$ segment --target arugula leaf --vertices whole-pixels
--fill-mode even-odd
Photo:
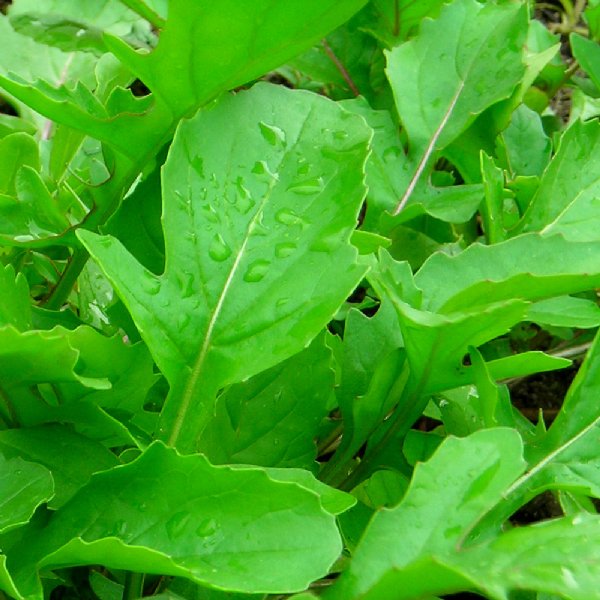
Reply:
[[[595,120],[585,123],[577,121],[562,135],[558,149],[540,182],[539,187],[525,215],[515,230],[515,234],[533,231],[540,231],[544,233],[561,233],[568,239],[581,242],[598,240],[598,222],[596,200],[600,183],[595,163],[596,150],[600,145],[600,125]]]
[[[315,439],[322,421],[327,416],[334,385],[334,375],[331,365],[331,353],[320,336],[306,350],[242,383],[231,386],[218,398],[215,414],[201,436],[198,447],[214,464],[243,463],[274,467],[299,467],[317,471]]]
[[[80,238],[121,295],[159,367],[172,388],[161,417],[161,437],[181,448],[193,448],[212,413],[217,391],[223,386],[243,380],[283,360],[303,348],[329,320],[366,271],[356,264],[356,252],[348,242],[364,193],[362,174],[369,134],[362,121],[319,97],[261,84],[250,91],[224,99],[212,109],[181,125],[164,168],[163,191],[166,268],[159,278],[143,268],[115,239],[80,231]],[[313,290],[309,304],[305,295],[307,288]]]
[[[118,38],[107,36],[106,42],[113,53],[136,74],[177,117],[182,117],[215,97],[224,90],[234,88],[258,77],[309,47],[337,25],[342,23],[364,4],[367,0],[309,0],[300,4],[295,0],[285,0],[275,3],[270,0],[260,0],[243,6],[234,0],[219,0],[210,4],[191,3],[186,0],[170,0],[167,22],[155,50],[145,55],[137,53]],[[182,53],[181,48],[189,48],[191,52]]]
[[[0,533],[4,533],[28,522],[36,508],[41,504],[51,499],[54,494],[54,481],[50,472],[40,464],[26,461],[19,457],[8,459],[0,453],[0,506],[1,510],[0,525]]]
[[[525,468],[520,437],[512,429],[498,428],[479,432],[463,439],[447,438],[428,462],[417,467],[409,488],[401,503],[396,507],[376,514],[365,532],[348,569],[324,596],[327,600],[364,598],[375,599],[405,599],[466,590],[477,590],[498,599],[505,598],[510,590],[525,589],[561,594],[573,599],[598,598],[596,582],[600,572],[595,559],[587,560],[591,546],[596,548],[600,533],[600,516],[580,515],[512,530],[488,541],[465,544],[465,530],[485,512],[503,500],[503,496]],[[441,496],[433,490],[445,490]]]
[[[76,564],[102,564],[108,567],[182,576],[210,587],[249,592],[278,593],[300,591],[312,580],[325,574],[342,549],[333,515],[324,511],[316,494],[295,484],[275,481],[258,468],[213,467],[202,455],[182,456],[157,441],[130,464],[98,474],[42,526],[31,525],[31,533],[9,551],[8,566],[22,597],[43,598],[37,571],[44,568]]]
[[[409,139],[409,149],[407,169],[407,184],[394,212],[398,214],[410,197],[414,189],[436,152],[450,144],[473,120],[474,116],[496,102],[510,95],[524,73],[521,56],[527,21],[525,7],[517,4],[487,4],[483,6],[474,0],[458,0],[444,7],[435,21],[424,21],[418,36],[388,53],[387,73],[391,83],[399,115]]]

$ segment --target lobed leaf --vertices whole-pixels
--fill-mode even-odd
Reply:
[[[202,455],[181,456],[159,443],[154,443],[135,462],[98,474],[65,505],[51,516],[45,525],[32,526],[32,534],[11,549],[7,564],[21,595],[36,598],[43,597],[37,570],[76,564],[102,564],[111,568],[181,576],[210,587],[248,592],[290,593],[304,589],[309,582],[325,574],[342,548],[333,516],[324,511],[316,494],[293,483],[274,481],[258,468],[213,467]]]
[[[251,90],[222,100],[215,107],[180,125],[163,174],[163,214],[166,249],[165,273],[158,277],[145,269],[113,238],[80,231],[80,238],[123,299],[171,389],[162,417],[162,437],[192,448],[212,412],[217,389],[256,374],[299,351],[318,333],[361,279],[366,269],[356,263],[356,250],[348,243],[364,194],[362,175],[369,134],[362,120],[347,113],[321,97],[260,84]]]

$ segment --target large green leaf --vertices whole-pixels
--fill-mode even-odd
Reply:
[[[542,178],[540,185],[515,233],[538,231],[545,233],[561,233],[568,239],[579,241],[595,241],[599,239],[598,198],[600,187],[600,177],[598,173],[597,158],[600,147],[600,124],[593,120],[585,123],[577,121],[563,134],[558,150]]]
[[[494,506],[502,498],[502,493],[525,469],[520,439],[517,433],[506,428],[478,432],[466,439],[447,438],[428,462],[417,466],[409,488],[402,501],[397,507],[376,514],[359,544],[348,569],[325,597],[329,600],[350,600],[361,597],[390,570],[404,569],[427,558],[454,553],[462,531],[484,511]],[[419,597],[419,579],[415,583],[414,596]],[[427,577],[422,583],[427,592]]]
[[[482,514],[504,501],[504,496],[526,468],[520,437],[513,429],[497,428],[476,433],[464,439],[447,438],[428,462],[417,467],[409,488],[401,503],[395,508],[377,513],[367,529],[346,572],[324,597],[328,600],[407,600],[462,591],[478,591],[498,600],[505,600],[511,590],[528,590],[552,593],[574,600],[600,598],[597,587],[600,570],[597,556],[600,538],[600,516],[580,515],[512,530],[486,541],[465,543],[466,535]]]
[[[163,413],[160,436],[190,449],[212,413],[216,392],[225,385],[240,381],[277,363],[303,348],[324,326],[366,271],[356,264],[356,252],[348,242],[364,195],[363,170],[369,133],[363,121],[318,96],[263,84],[237,96],[224,98],[218,105],[180,126],[163,171],[163,213],[166,248],[166,268],[160,278],[145,269],[113,238],[80,232],[81,239],[121,295],[159,367],[170,382],[171,391]]]
[[[429,310],[448,313],[458,310],[470,310],[488,303],[516,298],[534,300],[589,290],[600,286],[600,242],[569,241],[560,235],[546,236],[533,233],[528,235],[522,235],[492,246],[474,244],[454,258],[440,252],[431,256],[415,276],[415,283],[423,291],[424,299],[423,307]]]
[[[33,598],[43,598],[37,570],[70,565],[101,564],[113,568],[186,577],[202,584],[228,590],[277,593],[301,591],[313,580],[325,575],[342,548],[334,517],[323,509],[318,496],[294,483],[274,481],[261,469],[214,467],[202,455],[182,456],[160,443],[154,443],[133,463],[98,474],[65,505],[51,516],[47,524],[35,528],[9,551],[8,568],[21,594]]]
[[[233,385],[219,396],[214,417],[203,432],[198,448],[215,464],[242,463],[273,467],[297,467],[317,471],[315,439],[322,421],[329,411],[334,385],[334,373],[331,367],[331,352],[325,345],[320,336],[306,350],[242,383]]]
[[[109,37],[106,42],[120,60],[129,67],[176,116],[183,116],[216,96],[224,90],[233,88],[256,78],[303,51],[346,20],[364,4],[367,0],[278,0],[261,0],[250,3],[240,3],[235,0],[220,0],[209,3],[190,2],[186,0],[170,0],[168,18],[155,50],[148,54],[139,54],[117,38]]]
[[[423,22],[418,37],[388,52],[387,74],[393,88],[397,109],[409,140],[409,150],[407,168],[407,184],[397,203],[396,213],[405,205],[435,153],[448,145],[472,122],[475,116],[499,100],[509,97],[523,75],[522,49],[527,30],[527,13],[524,6],[512,3],[499,5],[490,3],[483,6],[474,0],[458,0],[444,7],[436,20]]]

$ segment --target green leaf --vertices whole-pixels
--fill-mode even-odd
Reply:
[[[454,554],[462,532],[485,510],[494,506],[501,498],[503,492],[525,469],[520,439],[517,433],[509,429],[494,429],[478,432],[465,439],[447,438],[427,463],[417,465],[408,490],[398,507],[375,514],[355,553],[348,569],[325,596],[327,600],[350,600],[361,598],[389,572],[395,570],[401,572],[420,561]],[[428,578],[419,577],[412,585],[412,597],[418,597],[422,591],[428,592]],[[411,598],[408,593],[401,593],[402,588],[397,588],[394,595],[369,595],[370,598]],[[449,586],[448,591],[458,591]]]
[[[51,499],[54,493],[54,481],[50,472],[40,464],[26,461],[19,457],[7,459],[0,453],[0,533],[4,533],[11,529],[27,523],[38,506]]]
[[[170,0],[167,22],[161,34],[157,48],[149,54],[139,54],[120,40],[111,36],[105,40],[112,52],[137,75],[176,116],[183,116],[212,99],[224,90],[234,88],[258,77],[288,60],[316,42],[326,34],[349,18],[367,0],[308,0],[300,3],[296,0],[283,0],[275,5],[269,0],[260,0],[243,6],[234,0],[221,0],[208,4],[191,3],[186,0]]]
[[[499,100],[509,97],[524,73],[521,57],[527,27],[526,8],[517,4],[487,4],[483,6],[474,0],[459,0],[444,7],[436,21],[424,21],[417,37],[389,52],[387,72],[394,93],[397,109],[409,140],[409,155],[408,182],[394,212],[398,213],[412,195],[413,190],[436,152],[450,144],[473,120],[475,116]]]
[[[588,75],[597,88],[600,88],[600,69],[598,63],[600,56],[600,48],[597,42],[596,42],[574,33],[570,37],[570,42],[572,46],[573,55],[577,60],[580,66]]]
[[[67,502],[89,479],[94,472],[110,468],[117,464],[117,459],[112,453],[98,443],[88,439],[74,432],[67,426],[54,424],[37,427],[16,429],[0,430],[0,452],[7,458],[15,460],[20,457],[43,466],[51,473],[54,481],[54,494],[49,504],[53,508],[58,508]]]
[[[415,276],[415,284],[423,291],[425,309],[447,313],[459,310],[471,310],[488,303],[517,298],[535,300],[593,289],[600,284],[600,243],[569,241],[559,235],[547,236],[532,233],[516,237],[492,246],[474,244],[458,255],[453,257],[440,253],[431,256]]]
[[[172,388],[162,416],[160,436],[185,448],[192,448],[210,416],[218,389],[256,374],[301,350],[328,321],[364,275],[365,268],[356,265],[356,250],[348,243],[364,195],[363,170],[369,133],[361,119],[340,110],[336,105],[318,96],[260,84],[252,90],[224,99],[213,108],[180,125],[163,173],[163,213],[166,247],[166,268],[159,278],[143,268],[115,239],[80,231],[80,238],[122,297],[157,363]],[[312,289],[310,303],[306,301],[306,289]]]
[[[541,118],[538,113],[528,108],[525,104],[521,104],[512,114],[510,125],[500,135],[497,140],[497,155],[503,159],[502,165],[506,167],[513,178],[519,175],[524,176],[541,176],[550,159],[551,149],[551,144],[543,129]]]
[[[348,315],[344,333],[341,381],[337,395],[344,422],[344,428],[341,442],[334,455],[324,467],[321,476],[326,481],[338,484],[346,475],[347,463],[367,440],[369,436],[384,419],[398,399],[391,393],[404,363],[404,353],[398,350],[403,344],[397,317],[391,302],[384,301],[375,316],[369,319],[358,310],[351,310]]]
[[[274,467],[298,467],[315,471],[317,467],[315,442],[322,420],[327,416],[330,397],[333,393],[334,373],[331,367],[331,351],[325,346],[323,338],[319,337],[306,350],[242,383],[231,386],[218,398],[215,414],[201,436],[198,447],[212,462],[218,464],[241,463]]]
[[[0,197],[3,195],[16,196],[16,181],[18,173],[23,167],[28,166],[38,170],[40,166],[38,146],[33,137],[25,133],[17,132],[0,139]]]
[[[597,167],[597,156],[600,149],[600,125],[596,120],[585,123],[577,121],[562,135],[558,150],[544,174],[529,207],[515,233],[538,231],[545,233],[562,233],[567,239],[579,241],[598,241],[598,211],[597,200],[600,187],[600,178]]]
[[[29,298],[29,287],[26,279],[22,273],[15,275],[15,270],[10,264],[0,268],[0,328],[5,326],[10,325],[19,331],[24,331],[29,329],[31,325],[31,308]]]
[[[105,31],[117,36],[128,38],[130,42],[140,45],[151,36],[149,25],[121,2],[116,2],[109,0],[75,2],[71,0],[47,0],[43,6],[43,12],[40,12],[40,5],[34,0],[18,0],[10,10],[9,19],[12,26],[16,31],[33,39],[40,43],[58,48],[65,52],[89,51],[99,56],[107,51],[102,35]]]
[[[529,309],[527,313],[527,320],[531,321],[543,326],[548,325],[558,327],[572,327],[582,329],[592,328],[600,326],[600,309],[596,302],[582,298],[566,296],[551,298],[534,303]]]
[[[368,187],[367,212],[362,226],[369,230],[386,233],[399,223],[407,221],[423,214],[428,214],[441,220],[453,223],[464,223],[472,217],[480,203],[483,196],[483,188],[480,184],[443,187],[434,187],[427,180],[417,185],[408,203],[399,216],[390,219],[387,212],[393,212],[409,182],[407,174],[408,165],[398,128],[388,111],[374,110],[361,98],[340,102],[346,109],[362,116],[373,130],[372,150],[366,164],[366,179]]]
[[[47,524],[38,528],[10,551],[8,566],[21,593],[34,598],[43,597],[37,571],[66,565],[101,564],[113,568],[185,577],[202,584],[232,591],[282,593],[301,591],[313,580],[325,575],[341,550],[341,544],[333,516],[323,510],[316,495],[292,483],[275,482],[259,469],[236,469],[212,466],[202,455],[182,456],[156,442],[133,463],[98,474],[65,505],[51,516]]]

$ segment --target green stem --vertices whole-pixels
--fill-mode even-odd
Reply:
[[[162,29],[166,22],[163,18],[154,11],[141,0],[121,0],[122,3],[146,20],[157,29]]]
[[[78,277],[86,263],[89,256],[88,252],[84,248],[80,247],[74,249],[73,253],[58,282],[42,305],[47,309],[52,310],[59,310],[65,303],[75,284]]]
[[[128,572],[125,579],[123,595],[123,600],[136,600],[143,597],[143,591],[145,575],[142,573]]]

